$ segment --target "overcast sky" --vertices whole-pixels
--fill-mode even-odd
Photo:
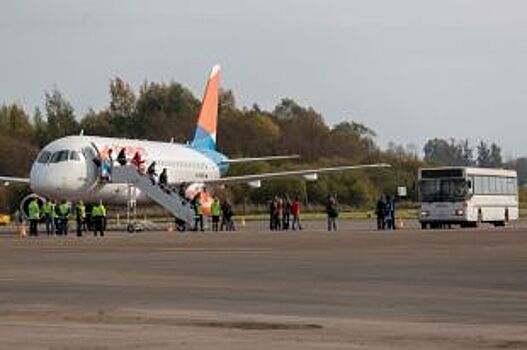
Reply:
[[[423,144],[430,137],[482,138],[502,144],[506,155],[527,155],[527,1],[501,0],[380,0],[260,1],[238,0],[207,1],[193,0],[141,1],[3,0],[0,5],[0,103],[17,101],[31,111],[43,102],[44,91],[57,87],[81,114],[89,108],[100,109],[108,104],[108,81],[118,75],[136,87],[143,81],[177,81],[189,87],[197,96],[201,95],[208,71],[215,62],[223,65],[223,85],[234,91],[240,105],[250,106],[254,103],[270,109],[283,97],[290,97],[321,112],[330,125],[346,119],[363,122],[377,132],[379,142],[385,146],[388,142]]]

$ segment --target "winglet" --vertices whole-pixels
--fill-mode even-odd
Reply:
[[[221,68],[219,65],[215,65],[211,71],[203,97],[194,138],[191,144],[193,148],[216,150],[216,145],[217,122],[218,116],[219,91],[220,81],[220,72]]]

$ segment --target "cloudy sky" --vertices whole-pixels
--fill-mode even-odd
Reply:
[[[256,102],[264,108],[271,108],[283,97],[290,97],[321,112],[331,125],[346,119],[360,121],[375,129],[383,146],[390,142],[421,145],[430,137],[466,137],[473,141],[482,138],[502,144],[506,155],[527,155],[527,2],[520,0],[319,0],[269,0],[265,1],[233,0],[212,1],[188,0],[113,1],[109,0],[5,0],[0,3],[0,102],[20,102],[29,110],[42,103],[44,91],[58,87],[81,114],[89,108],[100,109],[108,104],[108,81],[118,75],[136,87],[143,81],[178,81],[189,87],[197,95],[201,94],[208,69],[217,62],[223,65],[224,86],[235,91],[239,104],[249,106]]]

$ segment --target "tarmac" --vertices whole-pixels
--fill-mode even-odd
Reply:
[[[263,222],[252,223],[236,232],[183,233],[162,231],[137,233],[109,232],[104,238],[84,237],[22,237],[6,233],[0,235],[0,349],[254,349],[527,349],[527,221],[520,221],[503,228],[486,227],[475,229],[419,230],[416,222],[408,222],[402,231],[375,231],[373,220],[339,221],[339,231],[331,234],[324,230],[324,222],[308,222],[304,231],[269,232]]]

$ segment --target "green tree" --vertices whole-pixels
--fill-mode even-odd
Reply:
[[[132,137],[143,138],[167,141],[173,138],[177,141],[181,142],[185,142],[190,140],[195,129],[195,125],[199,109],[199,102],[188,89],[177,83],[173,82],[169,84],[147,83],[142,85],[137,102],[136,111],[130,125],[130,132]]]
[[[491,152],[486,142],[482,141],[481,140],[477,147],[477,165],[480,167],[491,167]]]
[[[335,156],[344,158],[349,162],[361,162],[369,159],[372,153],[376,151],[376,146],[374,145],[373,138],[375,134],[372,130],[359,123],[351,122],[343,122],[334,126],[329,135],[328,146],[326,147],[324,152],[326,156]]]
[[[424,147],[424,160],[427,162],[440,165],[463,166],[469,166],[474,164],[473,157],[473,151],[468,142],[468,140],[456,140],[452,138],[449,140],[434,138],[435,139],[428,140]]]
[[[45,93],[45,106],[47,122],[47,130],[46,134],[47,138],[46,142],[62,137],[79,133],[79,125],[75,117],[73,107],[63,96],[59,91],[55,89],[50,93]]]
[[[131,121],[136,111],[137,102],[135,94],[129,84],[124,82],[121,78],[117,77],[110,81],[110,105],[108,109],[108,113],[98,116],[99,123],[103,122],[102,118],[108,118],[108,124],[106,127],[108,135],[123,136],[130,136]]]
[[[291,99],[283,99],[275,108],[273,113],[282,131],[280,146],[285,153],[301,154],[302,158],[308,161],[312,161],[317,159],[324,154],[330,132],[329,128],[325,123],[321,115],[312,108],[304,108]]]
[[[497,168],[501,168],[503,165],[503,161],[501,153],[501,149],[497,144],[493,143],[492,143],[490,148],[489,165],[490,167]]]
[[[90,109],[87,114],[83,117],[80,123],[80,127],[86,135],[111,136],[119,136],[123,137],[128,135],[125,131],[120,132],[115,129],[114,123],[112,119],[108,110],[104,110],[99,112],[96,112]]]
[[[34,131],[29,119],[29,117],[22,107],[16,104],[6,105],[0,107],[0,133],[6,136],[21,138],[30,143],[34,143]]]

